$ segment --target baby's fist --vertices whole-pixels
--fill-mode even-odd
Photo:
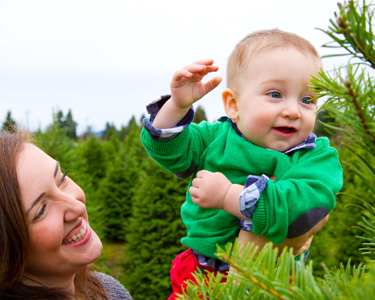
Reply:
[[[215,209],[222,209],[224,204],[225,197],[231,185],[231,183],[223,174],[218,172],[214,173],[204,170],[202,170],[197,173],[197,177],[192,181],[192,185],[189,190],[192,197],[192,201],[196,204],[204,208]]]

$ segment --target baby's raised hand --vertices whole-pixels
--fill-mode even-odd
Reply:
[[[197,173],[197,177],[192,181],[192,185],[189,190],[192,197],[192,201],[196,204],[204,208],[217,209],[223,209],[226,195],[228,191],[232,184],[222,173],[214,173],[204,170],[202,170]]]
[[[177,71],[174,75],[171,82],[171,99],[177,107],[182,108],[180,109],[188,108],[195,102],[197,101],[212,90],[219,85],[222,79],[219,75],[215,77],[205,83],[202,82],[203,77],[207,75],[208,73],[215,72],[219,69],[218,66],[213,66],[213,59],[203,59],[195,62]]]

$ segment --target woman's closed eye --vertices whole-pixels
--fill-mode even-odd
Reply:
[[[281,93],[276,91],[271,91],[273,92],[268,93],[269,96],[273,98],[278,99],[282,98]]]
[[[37,213],[38,214],[34,217],[33,221],[37,221],[44,213],[46,209],[47,205],[48,204],[44,203]]]
[[[37,213],[38,214],[34,217],[33,221],[36,221],[42,217],[45,212],[46,208],[47,208],[47,204],[45,202],[41,207]],[[67,175],[67,171],[65,171],[57,185],[59,188],[65,181],[66,183]]]
[[[58,187],[60,187],[62,183],[63,184],[66,180],[68,171],[65,171],[65,172],[62,177],[58,184]]]

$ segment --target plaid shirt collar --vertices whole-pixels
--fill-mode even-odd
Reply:
[[[289,154],[302,149],[306,148],[311,149],[315,149],[316,147],[316,143],[317,136],[313,133],[311,133],[304,141],[288,150],[282,153],[287,154]],[[220,122],[229,121],[234,129],[238,135],[244,138],[245,138],[241,132],[239,130],[234,121],[229,118],[225,116],[218,118],[219,123]]]

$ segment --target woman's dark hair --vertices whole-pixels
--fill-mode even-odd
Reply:
[[[22,282],[23,274],[25,268],[29,238],[28,224],[25,212],[23,207],[16,169],[19,154],[22,150],[24,144],[30,142],[30,134],[23,131],[15,130],[15,132],[0,131],[0,299],[76,299],[77,295],[90,299],[108,299],[105,292],[92,267],[87,266],[76,273],[74,281],[75,289],[75,296],[61,290],[49,288],[42,285],[27,285]]]

